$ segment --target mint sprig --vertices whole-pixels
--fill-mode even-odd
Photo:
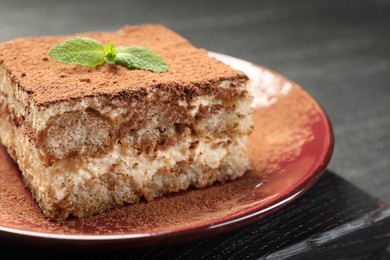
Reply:
[[[117,52],[115,47],[113,43],[111,42],[108,43],[108,44],[104,46],[104,57],[106,62],[111,64],[115,64],[115,59]]]
[[[155,72],[168,72],[168,67],[165,61],[161,57],[151,50],[145,47],[138,46],[124,47],[123,46],[116,48],[112,42],[110,42],[104,46],[102,44],[95,40],[87,38],[76,37],[54,46],[53,46],[49,52],[50,57],[59,62],[67,64],[75,64],[90,67],[95,67],[105,63],[122,65],[130,69],[134,69],[149,70]]]
[[[133,46],[131,47],[120,47],[117,49],[117,53],[115,57],[115,63],[122,65],[128,68],[135,68],[133,69],[141,68],[146,70],[150,70],[156,72],[167,72],[167,66],[164,60],[159,56],[149,49],[144,47],[138,46]]]
[[[60,44],[54,46],[49,52],[49,56],[58,61],[63,63],[72,64],[77,64],[82,66],[95,67],[104,63],[105,54],[104,52],[104,48],[99,42],[92,39],[86,38],[81,38],[79,37],[70,39]]]

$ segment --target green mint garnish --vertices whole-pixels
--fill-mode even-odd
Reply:
[[[105,61],[110,64],[115,64],[115,59],[117,52],[115,47],[113,43],[111,42],[108,43],[108,44],[104,46],[104,51]]]
[[[112,42],[110,42],[104,46],[96,40],[86,38],[76,37],[68,40],[60,44],[53,46],[49,52],[50,57],[59,62],[69,64],[75,64],[90,67],[95,67],[105,63],[122,65],[130,69],[136,69],[149,70],[155,72],[168,72],[168,67],[165,61],[158,55],[151,50],[147,48],[139,46],[123,47],[123,46],[116,48]]]
[[[128,68],[135,68],[133,69],[141,68],[146,70],[150,70],[156,72],[167,72],[167,65],[163,59],[152,51],[144,47],[138,46],[133,46],[131,47],[121,47],[117,48],[117,53],[115,59],[116,63],[124,66]]]
[[[62,63],[73,64],[77,64],[82,66],[95,67],[104,63],[105,59],[104,48],[99,42],[92,39],[77,37],[79,38],[73,38],[66,41],[53,47],[49,52],[49,56],[58,61]]]

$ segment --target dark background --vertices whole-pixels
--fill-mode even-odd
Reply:
[[[116,30],[125,24],[162,23],[186,37],[196,46],[242,58],[275,70],[297,82],[320,102],[328,113],[333,124],[336,137],[336,144],[333,158],[329,168],[374,195],[389,203],[390,197],[390,1],[380,0],[356,0],[350,1],[328,0],[311,0],[227,1],[108,1],[72,1],[68,0],[56,1],[34,1],[0,0],[0,42],[20,37],[31,36],[69,34],[79,32]]]

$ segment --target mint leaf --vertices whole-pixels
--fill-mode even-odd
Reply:
[[[139,46],[123,47],[115,48],[114,44],[110,42],[104,46],[97,41],[89,38],[76,37],[54,46],[49,50],[49,56],[56,60],[56,61],[68,64],[75,64],[83,66],[94,67],[105,63],[122,65],[130,69],[136,69],[149,70],[155,72],[168,72],[168,67],[165,61],[158,55],[148,48]]]
[[[125,47],[122,46],[117,48],[117,52],[115,58],[115,64],[119,64],[131,69],[136,69],[149,70],[155,72],[168,72],[168,67],[164,60],[158,55],[151,50],[147,48],[139,46]]]
[[[104,46],[104,51],[105,61],[110,64],[115,64],[115,58],[117,51],[113,43],[111,42],[108,43],[108,44]]]
[[[105,61],[105,51],[103,45],[97,41],[92,39],[86,38],[77,37],[68,40],[60,44],[53,46],[49,52],[49,56],[58,61],[62,63],[71,64],[75,64],[83,66],[91,67],[95,67],[104,63]]]

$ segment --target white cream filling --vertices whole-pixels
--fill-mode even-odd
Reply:
[[[227,140],[225,139],[218,139],[207,143],[201,140],[196,148],[189,149],[190,144],[198,139],[190,135],[180,143],[165,150],[159,150],[156,157],[146,154],[142,154],[138,155],[136,150],[129,147],[126,148],[118,144],[113,147],[112,151],[100,158],[90,158],[78,165],[71,167],[66,165],[70,163],[76,163],[65,160],[57,162],[51,166],[45,167],[40,159],[40,150],[36,148],[32,144],[19,130],[13,131],[8,123],[3,120],[0,124],[0,136],[6,146],[10,147],[14,147],[17,154],[18,163],[23,172],[30,181],[34,187],[39,187],[39,197],[46,197],[51,190],[56,200],[60,200],[66,196],[66,183],[70,184],[79,185],[93,178],[109,172],[125,174],[131,176],[140,187],[143,187],[158,171],[164,167],[171,167],[175,166],[177,162],[184,161],[191,159],[199,164],[210,167],[214,169],[219,167],[226,156],[237,156],[245,158],[247,136],[243,136],[239,137],[226,147],[216,144]]]
[[[200,98],[195,98],[190,104],[190,105],[192,108],[189,112],[192,117],[195,117],[199,111],[199,108],[202,106],[211,106],[224,103],[221,101],[223,100],[212,98],[214,97],[204,97]]]
[[[189,149],[190,144],[198,139],[190,136],[180,143],[165,150],[158,151],[156,159],[150,155],[144,154],[138,155],[136,150],[119,145],[115,145],[111,152],[100,158],[90,158],[73,168],[65,165],[75,163],[65,160],[57,162],[47,168],[39,158],[44,157],[43,152],[35,147],[19,129],[14,129],[8,121],[0,120],[0,136],[3,143],[7,146],[15,149],[18,164],[26,178],[30,181],[33,187],[39,187],[38,197],[54,196],[56,200],[60,200],[66,196],[67,183],[78,185],[108,172],[126,174],[133,177],[137,184],[141,187],[155,175],[161,168],[173,166],[178,162],[192,160],[200,164],[214,169],[219,167],[224,159],[229,156],[245,158],[247,135],[239,137],[226,147],[217,145],[226,139],[216,139],[211,142],[199,141],[199,145],[193,149]],[[88,97],[80,101],[63,101],[46,108],[37,106],[28,100],[28,94],[11,84],[1,74],[0,91],[8,96],[1,100],[10,107],[17,116],[24,116],[37,131],[43,130],[51,118],[60,114],[75,111],[82,111],[88,108],[95,109],[105,116],[114,120],[122,116],[138,104],[135,102],[126,107],[120,100],[109,101],[117,104],[117,108],[110,107],[99,97]],[[222,104],[222,100],[211,97],[196,97],[188,105],[187,101],[178,101],[181,106],[191,106],[190,116],[194,116],[198,113],[200,106],[210,106],[218,104]],[[230,84],[229,80],[220,83],[220,88],[228,88]],[[250,85],[248,81],[237,88],[249,90]],[[22,104],[29,106],[29,113],[26,112],[25,108]]]

